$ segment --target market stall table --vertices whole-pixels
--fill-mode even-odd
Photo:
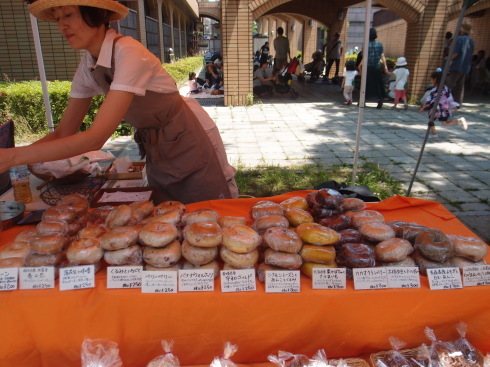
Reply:
[[[106,271],[96,273],[96,288],[61,292],[58,288],[43,290],[19,290],[0,293],[0,366],[80,366],[80,346],[85,338],[103,338],[118,342],[122,359],[126,366],[143,366],[156,356],[162,354],[161,339],[174,340],[174,354],[179,357],[182,365],[207,364],[222,353],[224,343],[228,341],[239,347],[232,360],[237,363],[265,362],[268,356],[282,350],[311,356],[322,347],[329,357],[350,357],[390,349],[388,337],[396,336],[407,343],[407,349],[429,342],[422,333],[426,326],[432,327],[439,339],[446,340],[455,339],[458,335],[454,326],[459,320],[468,323],[467,338],[484,353],[490,352],[490,294],[488,286],[439,291],[430,290],[425,276],[421,276],[421,289],[354,290],[352,281],[348,281],[346,290],[312,290],[311,279],[301,276],[301,293],[281,294],[265,293],[264,284],[257,281],[257,290],[253,292],[221,293],[218,278],[213,292],[183,292],[175,294],[142,294],[139,289],[106,289]],[[468,236],[475,235],[440,204],[432,201],[400,197],[394,197],[379,203],[369,203],[368,208],[381,211],[388,222],[395,219],[419,223],[442,230],[449,234]],[[204,208],[216,209],[221,215],[247,216],[251,206],[263,198],[207,201],[188,205],[188,211]],[[2,233],[1,248],[9,243],[24,227],[16,227]],[[290,193],[270,198],[277,203],[293,196],[305,196],[309,191]]]

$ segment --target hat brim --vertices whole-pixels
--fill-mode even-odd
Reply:
[[[28,6],[29,12],[38,19],[56,23],[56,19],[55,19],[51,9],[55,7],[66,6],[86,6],[105,9],[112,12],[109,17],[109,21],[116,21],[125,18],[129,12],[128,8],[114,0],[38,0]]]
[[[406,66],[407,64],[407,62],[403,63],[395,63],[396,66]]]

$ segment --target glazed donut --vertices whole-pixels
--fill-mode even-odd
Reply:
[[[70,223],[74,221],[77,217],[77,213],[69,208],[67,205],[58,205],[53,207],[46,209],[42,216],[42,220],[61,220]]]
[[[114,206],[102,206],[95,209],[89,213],[89,222],[93,223],[94,224],[105,224],[107,218],[110,213],[114,210]]]
[[[269,216],[261,217],[254,221],[251,227],[261,236],[268,228],[275,227],[279,227],[288,228],[289,224],[288,220],[282,215],[273,215]]]
[[[324,208],[332,209],[343,210],[343,196],[338,191],[331,189],[324,188],[317,191],[315,196],[317,204]]]
[[[363,211],[355,212],[355,213],[351,218],[351,222],[353,226],[355,229],[359,229],[362,225],[368,222],[385,222],[384,217],[380,212],[373,210],[361,210]]]
[[[306,261],[304,261],[300,268],[301,273],[310,278],[314,277],[313,276],[313,269],[316,268],[336,268],[338,267],[336,263],[334,262],[330,264],[325,264]]]
[[[147,246],[156,247],[163,247],[167,245],[176,239],[178,234],[177,229],[173,224],[156,222],[147,224],[142,228],[139,234],[139,239],[140,243]]]
[[[368,222],[360,226],[359,231],[364,238],[369,241],[377,242],[381,242],[391,238],[395,238],[395,232],[392,227],[385,223],[377,222]]]
[[[31,237],[36,236],[37,234],[36,228],[28,228],[22,231],[15,237],[14,242],[27,242],[29,241]]]
[[[284,208],[280,205],[271,201],[267,201],[263,200],[265,201],[260,201],[255,204],[251,209],[250,213],[250,217],[255,221],[260,218],[274,215],[278,215],[283,216],[284,214]]]
[[[218,278],[220,273],[220,268],[219,263],[215,260],[214,260],[209,263],[201,265],[196,265],[189,262],[188,261],[184,262],[184,263],[182,268],[187,270],[188,269],[210,269],[214,270],[214,279]]]
[[[215,210],[209,209],[199,209],[197,210],[183,215],[181,220],[183,225],[186,226],[194,222],[217,222],[219,215]]]
[[[154,204],[150,201],[141,201],[137,202],[130,203],[129,206],[132,210],[133,214],[133,219],[138,221],[139,222],[145,218],[153,214],[154,208]]]
[[[24,258],[31,252],[31,250],[27,242],[13,242],[7,246],[1,251],[0,252],[0,259],[13,258],[15,257]]]
[[[24,265],[24,258],[18,257],[14,257],[10,258],[4,258],[0,259],[0,269],[3,268],[14,268],[23,267]]]
[[[487,255],[488,251],[488,247],[485,242],[477,238],[472,237],[468,237],[453,235],[446,235],[452,243],[454,247],[455,252],[455,256],[467,258],[469,260],[474,262],[478,261],[482,259]]]
[[[69,227],[67,222],[59,220],[41,220],[36,227],[37,234],[42,236],[45,235],[55,234],[66,235],[68,232]]]
[[[290,198],[285,200],[280,203],[281,206],[285,209],[293,208],[297,208],[305,210],[308,209],[308,203],[306,199],[302,197],[292,197]]]
[[[99,239],[101,248],[105,250],[113,251],[127,248],[135,244],[138,239],[139,234],[138,230],[132,227],[119,227],[111,230],[103,234]]]
[[[138,265],[142,263],[142,251],[139,245],[134,244],[128,247],[119,250],[111,251],[105,251],[104,256],[104,260],[110,265]]]
[[[156,209],[156,215],[162,215],[174,210],[177,210],[180,214],[181,217],[186,211],[186,208],[184,204],[180,202],[176,201],[166,201],[159,204],[155,207]]]
[[[177,271],[181,269],[181,265],[182,264],[178,263],[176,265],[164,268],[160,267],[157,267],[147,264],[144,265],[144,270],[147,271]]]
[[[399,261],[391,262],[383,262],[381,261],[377,262],[378,267],[379,266],[392,267],[416,267],[417,265],[414,260],[411,256],[408,256],[403,259]]]
[[[179,211],[177,210],[172,210],[162,214],[158,215],[144,219],[141,223],[147,225],[145,224],[154,223],[167,223],[172,224],[177,227],[180,223],[181,219],[181,215]]]
[[[53,253],[49,254],[31,253],[26,257],[24,262],[24,266],[29,267],[53,266],[57,266],[62,262],[63,258],[63,251]]]
[[[406,240],[399,238],[390,238],[377,244],[375,248],[375,252],[377,260],[385,262],[398,262],[404,259],[413,252],[413,248],[410,242]]]
[[[486,265],[486,263],[484,259],[479,260],[475,262],[463,257],[455,256],[452,260],[452,265],[461,269],[465,267],[472,266],[477,266]]]
[[[317,224],[318,225],[306,227],[301,227],[298,233],[303,241],[315,245],[334,245],[338,243],[341,239],[341,235],[333,229]]]
[[[92,225],[81,229],[78,233],[77,237],[79,238],[77,239],[88,238],[98,238],[107,232],[106,227],[100,224],[95,224],[97,225]]]
[[[335,264],[336,253],[335,248],[332,246],[303,245],[299,253],[302,258],[304,262],[309,262],[325,264]]]
[[[299,235],[293,230],[286,228],[277,227],[273,227],[266,230],[263,236],[263,240],[267,246],[276,251],[294,254],[298,253],[301,249],[303,244],[301,239]]]
[[[66,196],[61,200],[60,205],[65,205],[71,210],[75,212],[77,216],[81,216],[87,212],[89,208],[89,204],[88,200],[84,197],[78,194],[71,194]]]
[[[238,253],[244,254],[249,253],[257,248],[260,244],[260,236],[251,228],[245,225],[233,225],[235,226],[227,227],[223,228],[222,233],[223,237],[222,239],[223,245],[233,252]]]
[[[319,221],[319,224],[337,231],[348,229],[351,225],[350,220],[347,216],[343,214],[339,214],[334,216],[323,218]]]
[[[127,205],[123,204],[114,208],[108,215],[105,223],[107,228],[111,229],[128,225],[132,217],[132,209]]]
[[[319,205],[314,205],[316,206],[311,207],[310,211],[315,218],[324,218],[333,216],[338,215],[342,213],[342,209],[330,208],[326,208]]]
[[[259,257],[259,253],[257,249],[254,250],[249,253],[243,254],[236,253],[223,246],[220,251],[220,255],[223,262],[228,264],[238,269],[244,269],[249,268],[253,266],[257,263]]]
[[[80,265],[85,265],[96,264],[103,258],[104,252],[100,245],[99,239],[93,238],[83,238],[81,239],[77,239],[71,242],[66,252],[66,257],[69,262],[73,264]]]
[[[415,237],[423,230],[428,228],[417,223],[409,223],[401,221],[392,221],[387,223],[389,225],[394,229],[397,237],[402,238],[407,240],[413,244],[415,240]]]
[[[143,259],[146,263],[151,265],[155,267],[163,268],[170,267],[176,265],[179,261],[182,255],[181,245],[178,241],[174,241],[162,248],[157,248],[145,246],[143,249]]]
[[[267,249],[264,254],[264,260],[265,264],[279,267],[292,270],[300,268],[303,262],[302,258],[299,254],[295,254],[276,251],[272,249]]]
[[[187,240],[184,240],[182,244],[182,256],[186,260],[195,265],[203,265],[211,262],[216,259],[218,252],[218,248],[216,247],[205,248],[191,245]]]
[[[201,247],[216,247],[221,244],[222,240],[222,230],[217,222],[195,222],[186,226],[183,231],[184,237],[191,245]]]
[[[257,277],[260,282],[265,283],[266,279],[266,272],[269,271],[286,271],[286,269],[270,265],[264,263],[260,263],[257,268],[256,271]]]
[[[66,244],[67,240],[64,236],[55,234],[50,234],[52,235],[48,235],[42,236],[40,235],[32,237],[29,242],[30,249],[40,254],[50,254],[55,253],[61,251]]]
[[[414,247],[426,258],[433,261],[441,263],[445,262],[454,256],[454,246],[452,243],[444,233],[437,229],[432,228],[421,231],[416,237]]]
[[[344,198],[343,201],[344,211],[352,211],[354,212],[363,210],[366,208],[366,204],[363,200],[356,198]]]
[[[314,221],[313,217],[308,211],[298,208],[292,207],[294,208],[289,208],[285,210],[285,214],[284,215],[288,221],[291,226],[296,227],[301,224],[304,223],[310,223]]]
[[[218,223],[222,228],[237,225],[246,225],[247,221],[245,217],[224,216],[223,216],[218,217]]]
[[[376,264],[375,254],[373,249],[368,245],[361,243],[346,243],[338,247],[337,256],[337,264],[345,266],[349,268],[355,268],[374,267]]]
[[[353,229],[346,229],[341,231],[338,233],[342,236],[338,244],[340,245],[346,243],[357,243],[361,242],[362,237],[361,233],[357,230]]]
[[[68,224],[68,235],[73,236],[77,234],[81,229],[86,227],[88,222],[89,217],[89,213],[87,213],[83,215],[83,216]]]
[[[419,268],[420,273],[424,275],[427,275],[427,269],[433,269],[445,267],[452,267],[453,263],[452,258],[448,259],[444,262],[442,263],[434,261],[428,259],[424,256],[417,250],[412,254],[412,257],[416,264]]]

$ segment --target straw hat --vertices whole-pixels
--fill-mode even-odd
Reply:
[[[127,16],[130,9],[114,0],[30,0],[28,8],[29,12],[37,18],[41,20],[52,22],[56,22],[51,10],[53,7],[66,6],[86,6],[104,9],[108,10],[112,12],[109,16],[109,21],[116,21],[122,19]]]
[[[467,34],[471,34],[472,30],[472,25],[470,23],[464,22],[461,25],[461,31]]]
[[[400,57],[398,58],[397,59],[397,60],[395,64],[397,66],[403,66],[407,65],[407,62],[405,57]]]

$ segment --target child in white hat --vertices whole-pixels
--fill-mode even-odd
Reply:
[[[409,71],[405,66],[407,65],[406,57],[399,57],[395,64],[396,69],[392,72],[387,71],[387,74],[396,76],[394,87],[395,93],[394,104],[395,105],[391,108],[396,110],[398,103],[400,99],[404,102],[404,109],[407,110],[408,106],[406,94],[406,88],[408,83]]]

